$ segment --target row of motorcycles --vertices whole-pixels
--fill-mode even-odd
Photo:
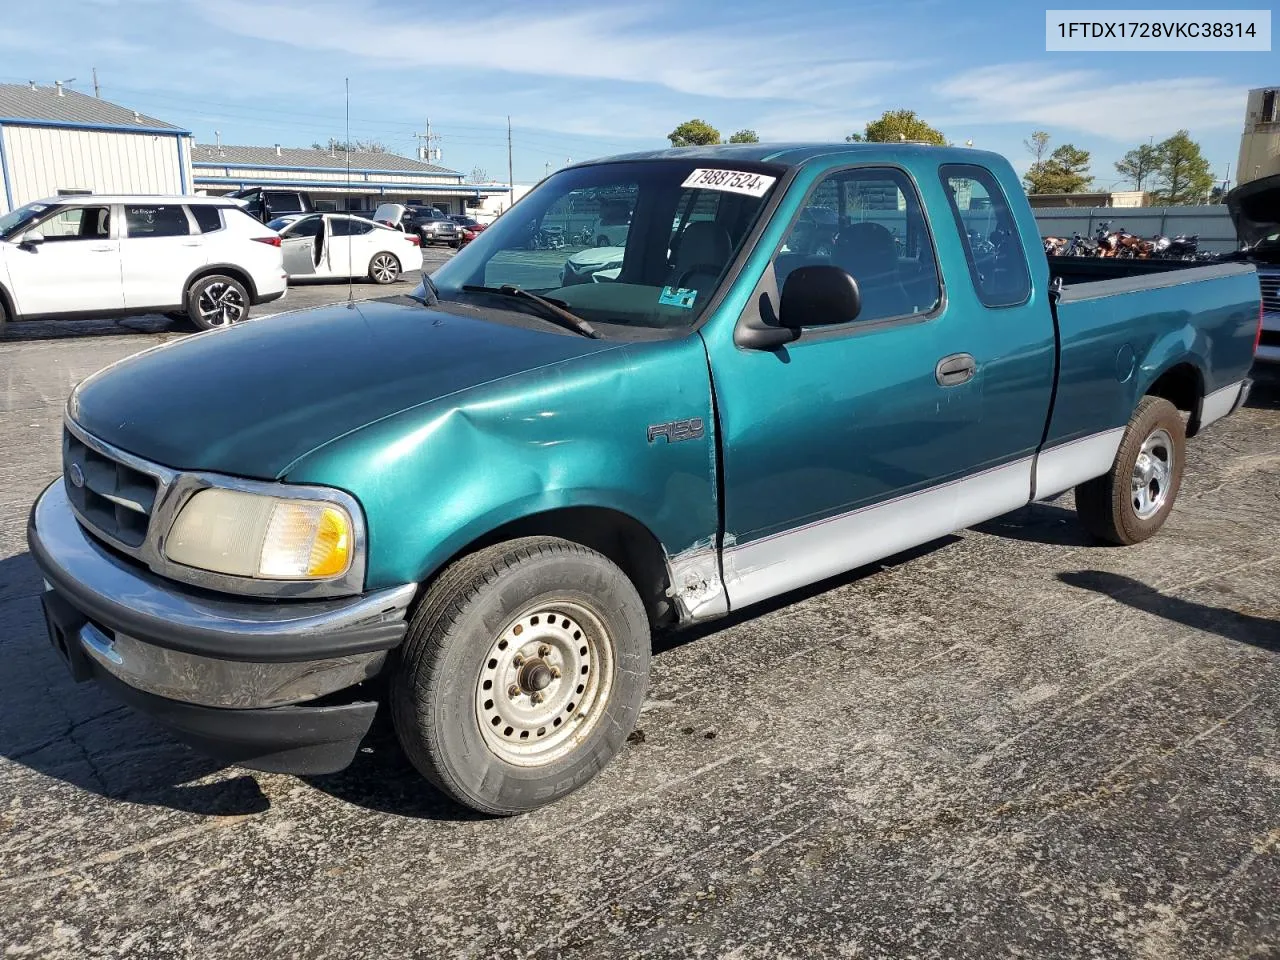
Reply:
[[[1148,239],[1129,233],[1122,227],[1114,231],[1110,229],[1111,221],[1101,221],[1092,236],[1083,236],[1077,231],[1070,237],[1045,237],[1043,241],[1045,253],[1052,256],[1195,260],[1212,256],[1198,252],[1199,235],[1158,236]]]

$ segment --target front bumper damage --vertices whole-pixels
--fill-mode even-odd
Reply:
[[[304,774],[334,772],[349,764],[372,722],[377,704],[357,686],[379,674],[389,652],[403,640],[415,583],[340,599],[281,601],[232,597],[170,582],[103,546],[80,527],[59,479],[43,492],[33,507],[28,526],[29,549],[49,588],[43,598],[50,638],[77,680],[95,680],[113,695],[170,728],[178,738],[219,759],[258,769]]]

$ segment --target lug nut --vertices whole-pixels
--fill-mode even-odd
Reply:
[[[513,666],[518,669],[524,665],[525,661],[522,655],[517,654],[513,659]]]
[[[551,675],[555,678],[559,679],[562,675],[561,669],[556,666],[551,666]]]
[[[543,694],[539,692],[534,692],[530,694],[530,699],[532,703],[537,704],[541,703],[543,700]]]
[[[551,649],[549,645],[543,644],[538,647],[538,657],[545,658],[550,655]]]
[[[521,689],[518,684],[513,684],[509,686],[508,691],[507,691],[509,698],[514,699],[520,695]]]

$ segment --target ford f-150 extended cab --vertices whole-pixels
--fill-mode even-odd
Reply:
[[[1083,523],[1102,541],[1128,545],[1153,535],[1171,513],[1185,465],[1185,439],[1233,411],[1246,397],[1259,324],[1259,285],[1252,264],[1230,264],[1136,273],[1124,261],[1049,266],[1016,174],[1002,157],[969,149],[865,144],[688,148],[580,164],[552,174],[410,296],[327,308],[238,325],[138,354],[82,382],[66,406],[62,475],[35,502],[27,536],[49,588],[43,597],[53,643],[73,669],[225,760],[282,772],[329,772],[350,763],[384,694],[400,741],[416,768],[460,803],[498,815],[528,810],[584,785],[623,745],[644,701],[652,630],[706,621],[1073,488]],[[541,224],[624,206],[629,216],[619,269],[594,282],[560,286],[565,261],[580,248],[537,249]]]

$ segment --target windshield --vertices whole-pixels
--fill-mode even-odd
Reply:
[[[515,286],[558,301],[591,324],[686,330],[698,320],[760,214],[783,169],[745,162],[727,166],[689,159],[608,163],[564,170],[547,179],[432,275],[442,299],[470,300],[493,296],[473,288]]]
[[[11,236],[22,232],[43,213],[50,209],[49,204],[31,203],[10,212],[0,217],[0,238],[7,239]]]

